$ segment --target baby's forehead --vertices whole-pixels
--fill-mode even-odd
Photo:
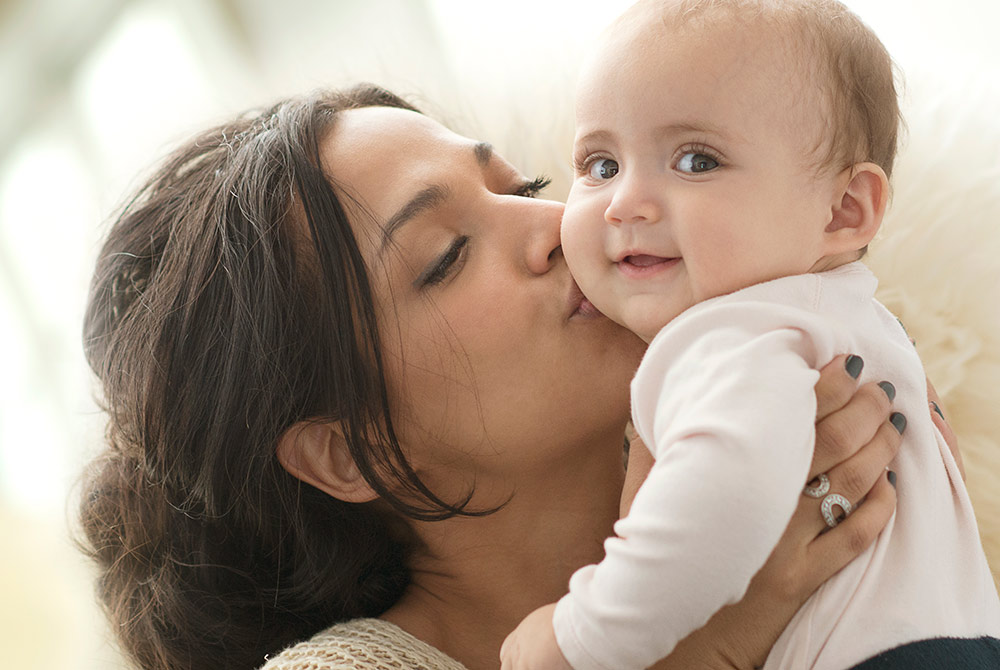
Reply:
[[[706,118],[719,104],[737,112],[726,119],[742,118],[735,129],[780,127],[786,138],[801,137],[805,143],[803,150],[810,153],[828,140],[824,121],[829,87],[820,83],[826,75],[821,58],[810,47],[810,40],[776,18],[752,12],[747,15],[729,7],[674,15],[670,2],[655,0],[637,3],[605,32],[601,46],[591,53],[589,65],[585,67],[579,91],[598,95],[589,99],[599,103],[619,83],[628,81],[632,87],[662,92],[668,102],[665,113],[672,114],[679,108],[690,118]]]
[[[683,61],[692,72],[718,77],[720,86],[727,83],[738,84],[740,76],[752,78],[756,86],[788,92],[797,99],[823,88],[821,82],[826,70],[822,56],[806,33],[779,15],[764,15],[724,5],[720,8],[677,15],[669,10],[673,3],[662,0],[639,2],[623,15],[605,32],[597,49],[592,51],[584,73],[613,69],[645,73],[656,85],[657,59]]]
[[[689,49],[685,57],[696,72],[707,59],[728,55],[727,72],[752,74],[758,85],[790,93],[797,101],[810,97],[815,104],[814,94],[828,88],[821,83],[829,76],[826,57],[810,30],[798,18],[802,13],[782,10],[785,5],[796,5],[775,0],[751,0],[726,2],[671,0],[643,0],[629,9],[605,35],[607,47],[623,53],[626,62],[644,54],[655,58],[656,54],[668,52],[676,43],[684,43]]]
[[[794,0],[733,0],[727,3],[714,0],[640,0],[618,17],[603,33],[603,43],[620,48],[638,48],[673,39],[680,35],[699,35],[705,39],[705,49],[711,49],[723,38],[742,37],[755,43],[758,49],[773,48],[800,62],[804,60],[820,60],[822,55],[817,47],[814,27],[815,21],[801,19],[809,13],[805,3]]]

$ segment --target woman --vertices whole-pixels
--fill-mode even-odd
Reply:
[[[456,136],[381,88],[361,88],[292,100],[205,133],[177,151],[125,209],[113,227],[98,262],[84,328],[88,360],[103,384],[109,420],[109,447],[95,464],[81,504],[88,549],[99,565],[101,594],[124,650],[143,668],[254,668],[274,653],[339,621],[378,616],[380,621],[356,622],[274,660],[276,669],[340,658],[346,667],[498,667],[499,644],[525,613],[560,596],[573,570],[599,558],[623,496],[622,430],[628,416],[627,384],[642,353],[642,343],[595,312],[570,278],[558,244],[561,204],[531,198],[544,183],[525,179],[487,146]],[[828,472],[834,489],[864,506],[827,535],[816,501],[805,497],[785,536],[741,603],[724,610],[667,658],[664,667],[688,667],[695,661],[726,668],[758,663],[806,596],[870,542],[892,513],[895,497],[884,470],[899,443],[886,394],[873,385],[854,390],[860,360],[840,358],[822,371],[814,473]],[[643,448],[637,448],[624,506],[642,475]]]

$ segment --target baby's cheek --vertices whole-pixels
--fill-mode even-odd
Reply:
[[[572,190],[569,199],[567,202],[561,223],[561,240],[564,247],[568,244],[575,244],[578,237],[585,233],[589,216],[588,208],[585,201],[578,197],[574,197]]]
[[[693,301],[698,302],[729,293],[745,286],[759,258],[751,248],[751,241],[725,226],[705,225],[696,235],[692,235],[686,246],[688,250],[684,254],[685,265],[689,278]]]
[[[579,282],[585,272],[591,271],[592,267],[603,254],[603,241],[600,222],[595,223],[581,207],[576,207],[571,210],[568,206],[564,214],[561,230],[561,242],[563,253],[572,272]]]

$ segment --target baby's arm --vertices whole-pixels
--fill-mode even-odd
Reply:
[[[619,537],[608,540],[603,563],[585,568],[572,577],[570,594],[556,606],[555,626],[562,651],[577,670],[592,668],[644,668],[668,654],[678,640],[705,623],[716,610],[739,599],[781,535],[795,507],[807,474],[814,436],[816,343],[800,329],[749,332],[738,328],[714,328],[706,336],[703,324],[698,338],[683,330],[654,341],[633,385],[633,408],[639,432],[652,442],[658,460],[637,495],[630,515],[615,527]],[[657,360],[665,351],[672,356],[669,365]]]
[[[553,616],[556,605],[554,603],[537,609],[527,616],[505,640],[500,650],[501,670],[573,670],[558,646],[553,627]]]

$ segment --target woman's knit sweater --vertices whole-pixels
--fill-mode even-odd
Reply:
[[[467,670],[463,665],[393,624],[379,619],[359,619],[336,625],[317,634],[310,639],[290,647],[268,661],[260,670]]]

